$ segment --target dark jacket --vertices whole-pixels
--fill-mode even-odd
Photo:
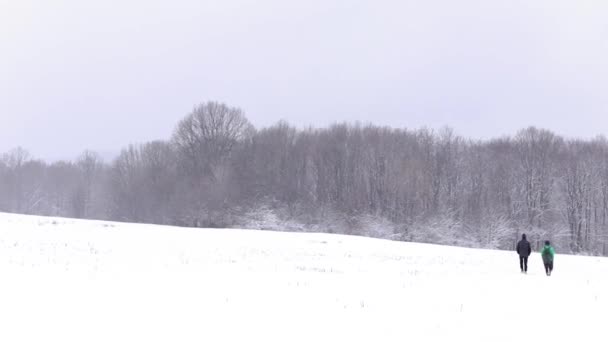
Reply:
[[[528,257],[531,253],[531,246],[528,240],[524,237],[523,239],[518,242],[516,250],[520,257]]]

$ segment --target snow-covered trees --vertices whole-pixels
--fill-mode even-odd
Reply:
[[[105,163],[94,153],[86,152],[75,162],[46,163],[32,159],[22,148],[11,151],[0,158],[0,210],[16,212],[71,216],[192,226],[223,227],[230,226],[336,232],[406,240],[495,248],[511,248],[522,232],[527,232],[534,247],[538,248],[543,240],[550,239],[559,249],[580,253],[607,254],[608,230],[608,142],[603,137],[589,141],[565,140],[551,132],[533,127],[522,130],[514,136],[484,141],[468,141],[447,128],[436,132],[428,129],[412,130],[344,123],[318,129],[297,129],[284,122],[256,131],[241,110],[209,101],[197,107],[178,124],[171,139],[127,147],[112,163]]]

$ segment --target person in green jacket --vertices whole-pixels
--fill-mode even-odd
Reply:
[[[547,276],[550,276],[553,269],[553,265],[555,252],[553,247],[551,246],[549,241],[547,240],[542,250],[541,249],[541,254],[545,268],[545,269]]]

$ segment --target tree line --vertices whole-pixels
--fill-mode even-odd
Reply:
[[[512,136],[486,140],[471,140],[457,135],[449,128],[436,131],[425,129],[412,130],[355,123],[335,124],[329,127],[298,129],[282,121],[270,127],[256,130],[240,109],[215,102],[207,102],[195,107],[191,113],[178,123],[170,139],[127,146],[113,161],[103,161],[96,152],[86,151],[76,160],[49,163],[31,157],[27,151],[17,148],[3,154],[0,160],[0,211],[17,213],[199,227],[229,227],[352,234],[399,240],[488,248],[512,249],[520,233],[527,233],[536,249],[547,238],[561,251],[607,256],[608,229],[608,141],[602,137],[589,140],[565,139],[547,130],[529,127]]]

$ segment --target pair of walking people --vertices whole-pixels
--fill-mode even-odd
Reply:
[[[522,273],[527,273],[528,265],[528,258],[532,252],[530,243],[527,239],[526,234],[522,234],[522,239],[518,242],[516,250],[519,256],[520,262],[520,268]],[[541,255],[547,276],[550,276],[553,269],[553,263],[555,251],[548,240],[546,240],[543,248],[541,251]]]

